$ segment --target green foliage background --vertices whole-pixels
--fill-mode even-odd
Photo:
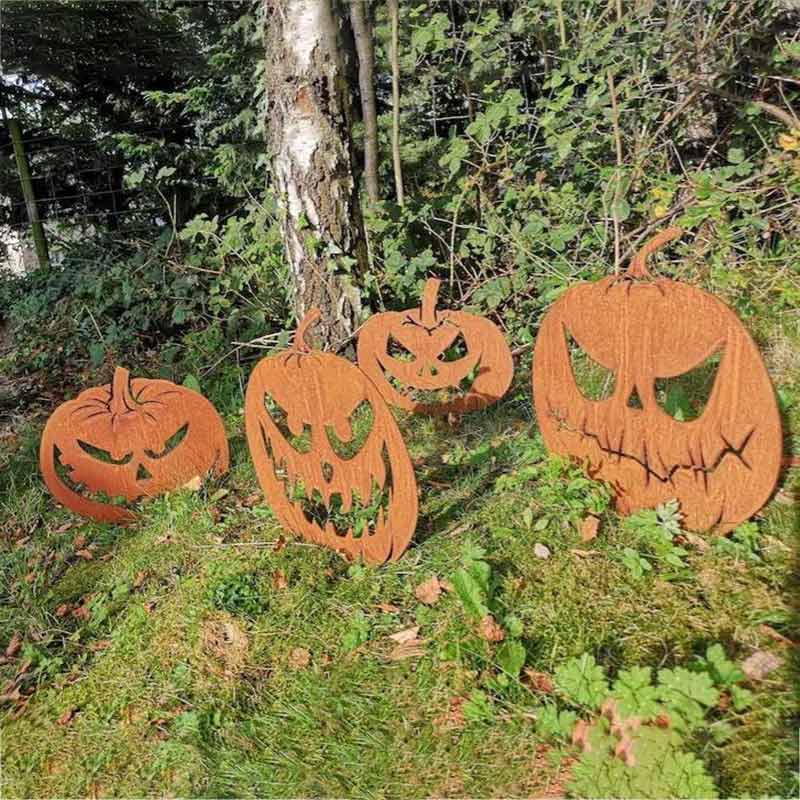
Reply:
[[[691,233],[661,270],[711,287],[747,318],[793,308],[800,302],[797,199],[800,188],[800,142],[786,121],[798,101],[798,12],[783,2],[629,3],[618,20],[613,2],[480,2],[401,3],[401,150],[408,200],[402,209],[394,203],[389,143],[391,110],[385,8],[374,6],[382,202],[365,210],[371,254],[369,273],[359,277],[365,304],[374,310],[414,303],[425,276],[439,274],[452,300],[498,318],[516,345],[532,341],[543,309],[575,280],[602,276],[615,267],[615,236],[623,262],[649,233],[676,221]],[[277,333],[293,324],[266,154],[260,3],[118,3],[60,2],[10,4],[4,15],[10,105],[33,139],[28,146],[34,174],[77,184],[89,201],[56,200],[44,207],[64,233],[53,236],[57,267],[1,284],[3,313],[20,344],[13,365],[19,371],[41,370],[42,380],[59,370],[147,358],[169,373],[225,371],[225,353],[253,359],[258,352],[234,344]],[[55,142],[92,141],[95,157],[124,163],[123,213],[111,217],[67,156],[70,147],[53,148]],[[87,92],[88,63],[107,70],[101,85]],[[45,21],[33,57],[26,31],[39,16]],[[14,195],[13,161],[4,159],[1,177]],[[66,47],[83,70],[63,68]],[[140,66],[120,75],[125,59]],[[12,207],[7,221],[19,220],[20,208]],[[79,223],[84,235],[67,237]],[[111,37],[120,52],[107,53]]]

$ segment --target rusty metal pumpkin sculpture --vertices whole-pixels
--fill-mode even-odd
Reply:
[[[64,403],[53,412],[44,429],[40,447],[40,470],[50,491],[63,505],[80,514],[99,521],[123,523],[134,521],[135,515],[130,509],[86,496],[101,492],[109,498],[123,498],[129,502],[167,492],[211,471],[221,475],[228,469],[229,449],[222,420],[210,402],[197,392],[165,380],[130,378],[128,370],[117,366],[111,384],[86,390],[75,399]]]
[[[409,455],[391,412],[373,383],[353,364],[334,354],[311,350],[305,341],[306,330],[320,317],[315,308],[299,324],[291,350],[260,360],[248,382],[245,406],[245,424],[250,452],[266,499],[283,526],[310,541],[330,548],[352,558],[360,557],[371,564],[399,558],[408,545],[416,526],[418,503],[415,478]]]
[[[533,388],[539,425],[549,450],[582,460],[592,476],[609,482],[615,490],[618,511],[625,514],[678,498],[689,529],[728,531],[757,511],[771,495],[779,472],[782,444],[780,419],[771,381],[754,343],[732,310],[704,290],[675,281],[650,277],[645,258],[683,232],[670,227],[641,248],[624,274],[581,284],[567,291],[545,315],[538,335],[534,357]],[[697,418],[683,421],[668,409],[655,388],[716,360],[716,370],[705,407]],[[614,390],[607,399],[593,399],[582,394],[571,364],[570,341],[583,355],[613,374]]]
[[[398,312],[387,312],[374,315],[364,325],[360,333],[357,346],[359,367],[369,376],[390,404],[413,412],[434,415],[469,412],[485,407],[499,400],[507,391],[513,376],[512,355],[500,329],[487,319],[461,311],[438,311],[436,306],[440,280],[431,277],[426,283],[420,308]],[[431,392],[464,389],[460,396],[441,402],[422,402],[414,398],[415,391]]]

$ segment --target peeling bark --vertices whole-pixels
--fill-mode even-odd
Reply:
[[[366,267],[366,253],[350,137],[352,117],[346,57],[353,45],[340,26],[348,17],[339,10],[336,0],[266,0],[266,74],[268,109],[267,136],[272,175],[282,214],[282,235],[293,284],[295,314],[299,320],[315,305],[322,310],[321,322],[313,332],[322,344],[335,349],[351,336],[360,322],[361,302],[356,280]]]

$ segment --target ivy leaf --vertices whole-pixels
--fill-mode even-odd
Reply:
[[[678,714],[690,729],[703,722],[704,709],[716,705],[719,699],[719,693],[713,684],[711,677],[706,672],[693,672],[685,668],[679,667],[674,669],[663,669],[659,671],[659,697],[673,714]]]
[[[651,668],[634,666],[630,669],[620,671],[614,684],[611,695],[617,701],[620,713],[624,716],[630,716],[634,715],[644,718],[651,718],[657,715],[660,709],[658,702],[658,690],[651,682],[652,672]]]
[[[518,641],[512,640],[508,640],[501,646],[496,655],[496,661],[505,674],[513,678],[518,677],[524,665],[526,657],[526,651],[524,646]]]
[[[609,688],[604,671],[596,662],[591,654],[586,653],[581,656],[570,660],[556,670],[555,675],[555,682],[558,689],[574,704],[592,707],[599,707],[603,700],[608,696]]]
[[[488,604],[488,593],[486,589],[486,584],[480,575],[480,570],[474,565],[469,571],[463,568],[459,569],[452,577],[451,582],[462,604],[469,615],[478,620],[482,619],[489,614]]]
[[[457,595],[468,614],[478,621],[490,614],[488,607],[490,591],[491,568],[489,564],[484,561],[485,551],[480,547],[468,541],[464,546],[462,557],[463,567],[456,571],[451,580]]]

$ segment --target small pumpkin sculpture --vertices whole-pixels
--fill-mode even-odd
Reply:
[[[373,564],[399,558],[408,545],[416,527],[418,504],[416,484],[412,464],[395,420],[375,386],[356,366],[334,354],[312,350],[305,341],[307,329],[320,317],[319,309],[312,309],[300,323],[291,350],[260,360],[249,379],[245,402],[245,425],[250,452],[266,499],[283,526],[310,541],[330,548],[352,558],[360,557]],[[371,425],[359,448],[354,428],[359,420],[367,425]]]
[[[125,523],[133,521],[136,515],[129,509],[87,497],[89,493],[103,493],[110,498],[123,498],[129,502],[167,492],[211,471],[221,475],[228,469],[229,451],[223,423],[212,404],[201,395],[185,387],[160,379],[131,379],[127,369],[117,366],[111,384],[85,390],[78,397],[59,406],[48,419],[40,443],[40,468],[47,487],[64,506],[82,515],[99,521]],[[63,467],[67,482],[58,474],[57,461]]]
[[[548,449],[584,461],[591,476],[609,482],[615,490],[617,508],[624,515],[677,497],[689,529],[701,531],[717,526],[720,533],[731,529],[757,511],[772,493],[780,468],[782,441],[780,420],[773,387],[755,344],[731,309],[704,290],[673,280],[653,278],[646,267],[646,257],[682,234],[681,228],[670,228],[657,235],[638,252],[625,273],[592,283],[582,283],[567,291],[548,311],[541,324],[534,355],[533,387],[537,418]],[[655,388],[710,363],[719,358],[716,375],[705,407],[697,418],[683,422],[660,400]],[[568,338],[590,359],[614,375],[614,392],[606,399],[592,399],[581,393],[571,363]]]
[[[501,330],[487,319],[461,311],[448,310],[442,311],[436,309],[440,280],[432,278],[426,282],[420,307],[416,309],[376,314],[365,323],[359,335],[357,349],[359,366],[372,380],[388,403],[405,410],[432,415],[470,412],[487,406],[499,400],[507,391],[513,376],[513,358]],[[443,402],[422,402],[414,398],[415,389],[425,392],[458,388],[471,382],[462,395]],[[461,348],[465,353],[448,361],[448,354]]]

